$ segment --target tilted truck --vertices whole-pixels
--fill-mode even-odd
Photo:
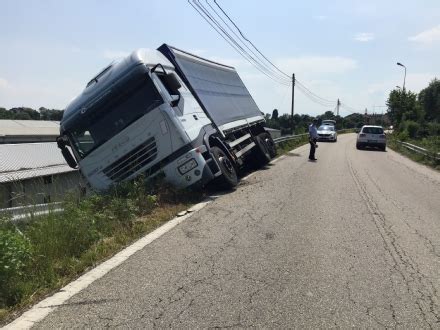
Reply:
[[[90,80],[83,92],[67,106],[60,124],[60,135],[57,139],[58,146],[70,167],[79,168],[94,190],[105,190],[115,184],[143,175],[147,177],[163,173],[167,181],[181,188],[197,184],[205,184],[216,178],[225,186],[232,187],[238,183],[237,171],[246,164],[262,166],[268,162],[277,153],[272,138],[264,129],[264,117],[234,68],[207,60],[164,44],[156,50],[138,50],[120,62],[111,64]]]

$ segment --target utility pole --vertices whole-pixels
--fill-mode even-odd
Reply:
[[[292,95],[291,112],[291,119],[292,135],[294,132],[294,123],[293,119],[294,111],[294,95],[295,79],[295,75],[293,72],[292,77]]]
[[[335,115],[339,116],[339,109],[341,104],[339,99],[338,97],[337,104],[337,108],[336,106],[337,112],[337,114]]]

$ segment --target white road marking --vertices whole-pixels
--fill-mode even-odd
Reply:
[[[96,280],[101,278],[111,270],[118,266],[135,253],[154,241],[190,217],[195,212],[201,210],[213,200],[207,200],[193,206],[188,210],[189,212],[183,216],[174,218],[152,232],[148,234],[123,250],[110,259],[104,262],[64,287],[58,292],[35,305],[28,311],[24,313],[18,318],[4,327],[3,329],[29,329],[36,323],[45,318],[46,316],[73,296],[87,287]]]

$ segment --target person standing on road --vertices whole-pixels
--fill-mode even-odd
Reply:
[[[319,121],[315,118],[312,123],[312,124],[309,125],[309,139],[310,147],[309,160],[313,160],[313,161],[317,160],[315,157],[315,150],[317,146],[316,141],[317,143],[318,137],[317,128],[316,126],[318,122]]]

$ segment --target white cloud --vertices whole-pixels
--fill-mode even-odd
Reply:
[[[276,61],[277,66],[281,68],[283,71],[287,72],[304,73],[308,75],[316,74],[320,75],[324,74],[343,73],[350,71],[357,68],[357,63],[354,59],[336,56],[332,57],[318,56],[305,56],[303,57],[289,58],[283,59]]]
[[[354,36],[354,40],[361,42],[366,42],[374,40],[375,37],[373,33],[361,32],[363,33],[359,33]]]
[[[0,77],[0,89],[5,89],[9,87],[9,84],[7,80],[3,78]]]
[[[422,32],[414,36],[408,38],[408,40],[425,45],[430,45],[436,42],[440,41],[440,25],[438,25],[438,26]]]
[[[112,60],[114,60],[126,57],[127,56],[131,53],[130,52],[124,51],[106,50],[103,53],[104,58]]]
[[[418,93],[419,92],[423,89],[427,87],[428,87],[429,83],[437,76],[435,74],[425,73],[415,73],[413,74],[408,74],[406,78],[406,89],[410,89],[410,90]],[[439,77],[438,74],[437,77]]]
[[[406,79],[405,86],[406,90],[410,90],[417,93],[428,86],[431,81],[437,76],[431,73],[414,73],[406,75]],[[390,91],[397,88],[396,86],[402,87],[403,81],[403,76],[395,77],[397,78],[374,83],[368,85],[367,90],[368,94],[371,95],[375,94],[384,96],[384,98],[387,98]]]

